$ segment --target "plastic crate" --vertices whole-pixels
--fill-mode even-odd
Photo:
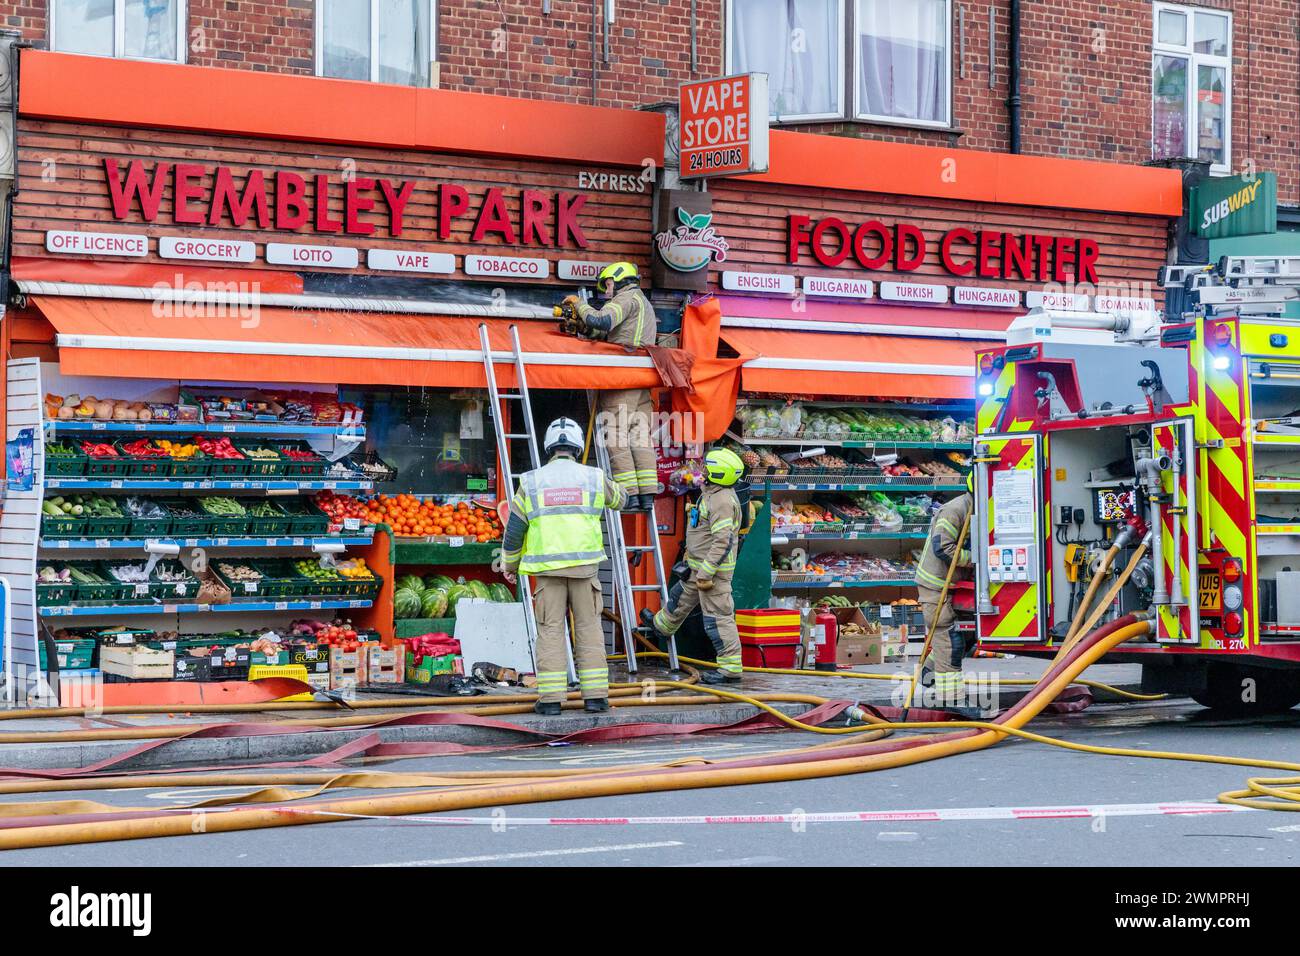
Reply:
[[[129,516],[128,536],[135,538],[159,538],[168,536],[172,529],[172,519],[166,508],[153,499],[147,499],[152,503],[156,504],[163,508],[164,517],[149,518]]]
[[[86,457],[77,446],[66,442],[50,442],[45,445],[45,475],[50,476],[75,477],[84,475],[87,463]],[[55,445],[71,450],[72,455],[52,455],[49,450]]]
[[[167,499],[158,501],[171,514],[171,534],[176,537],[199,537],[206,536],[212,528],[212,517],[202,513],[192,516],[176,513],[182,509],[198,511],[196,499]]]
[[[261,566],[254,562],[237,558],[225,558],[214,561],[210,566],[212,570],[231,591],[231,602],[237,602],[248,599],[257,599],[269,596],[274,596],[275,592],[266,591],[267,577]],[[236,580],[229,574],[222,570],[222,565],[245,566],[262,573],[262,577],[254,580]]]
[[[377,597],[382,586],[382,578],[372,573],[373,577],[369,579],[361,578],[344,578],[339,591],[333,592],[349,598],[373,600]]]
[[[301,664],[284,664],[274,665],[253,663],[250,667],[249,680],[254,681],[265,678],[285,678],[294,679],[306,683],[308,678],[307,668]],[[314,697],[312,692],[305,692],[278,699],[283,702],[312,701]]]
[[[128,440],[119,440],[113,444],[123,459],[125,476],[151,479],[169,477],[173,475],[173,459],[168,456],[132,456],[123,449]],[[139,439],[130,439],[134,441]]]
[[[107,579],[101,583],[92,584],[74,583],[73,603],[116,603],[127,599],[134,594],[134,586]],[[66,566],[75,567],[98,576],[108,577],[100,562],[92,561],[82,561],[80,562],[66,562]]]
[[[250,519],[246,516],[236,516],[214,515],[210,517],[210,536],[215,537],[236,537],[245,535],[248,531]]]
[[[248,454],[249,450],[260,449],[266,449],[275,451],[278,443],[246,441],[234,442],[234,447],[247,457],[248,462],[246,474],[252,477],[264,478],[284,475],[284,460],[278,454],[274,457],[257,458]]]
[[[142,582],[122,582],[124,592],[120,600],[124,603],[148,603],[153,601],[151,581]],[[102,572],[107,576],[111,576],[111,567],[120,564],[135,564],[143,562],[117,561],[106,561],[101,563]]]
[[[58,517],[42,513],[41,520],[41,535],[45,538],[81,538],[86,537],[85,531],[86,523],[84,516],[65,515]]]
[[[85,517],[84,536],[88,538],[103,538],[124,537],[128,534],[132,518],[124,515],[119,517],[105,516],[89,516]]]
[[[245,457],[235,458],[221,458],[209,456],[208,459],[211,477],[215,479],[228,479],[245,477],[249,475],[250,462]]]
[[[282,473],[285,477],[298,478],[317,478],[325,476],[329,463],[314,451],[307,442],[299,440],[295,441],[278,440],[271,446],[281,453],[282,461]],[[291,449],[312,454],[312,459],[294,459],[285,455],[285,449]]]
[[[288,534],[295,536],[311,536],[328,534],[330,521],[329,517],[312,504],[304,500],[278,502],[279,506],[291,518]]]
[[[200,454],[195,456],[186,458],[171,458],[171,472],[172,477],[185,479],[206,477],[210,476],[212,467],[212,459]]]
[[[59,671],[91,669],[97,645],[94,639],[55,640],[55,650]],[[50,670],[45,641],[37,639],[40,670]]]
[[[128,461],[120,456],[99,456],[87,455],[84,474],[88,477],[126,477]]]
[[[276,514],[272,516],[261,516],[249,515],[248,534],[256,536],[277,537],[289,535],[293,520],[278,504],[272,501],[267,501]]]
[[[72,582],[42,583],[38,580],[35,586],[37,606],[64,606],[74,600],[75,586]]]
[[[184,581],[163,581],[159,579],[159,570],[165,568],[172,570],[185,570],[179,561],[164,560],[157,563],[151,576],[150,589],[150,597],[161,602],[192,600],[197,596],[200,586],[198,580],[187,573]]]

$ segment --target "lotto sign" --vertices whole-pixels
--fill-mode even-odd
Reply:
[[[767,171],[768,166],[768,76],[760,72],[682,84],[679,93],[680,177],[684,179],[733,175]]]

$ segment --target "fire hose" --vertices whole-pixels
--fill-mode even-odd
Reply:
[[[591,797],[824,778],[891,768],[983,749],[1012,736],[1089,753],[1205,762],[1300,772],[1300,764],[1234,757],[1101,747],[1058,740],[1024,730],[1024,726],[1084,670],[1124,641],[1151,633],[1152,621],[1145,615],[1127,615],[1085,636],[1037,682],[1033,691],[994,721],[898,724],[871,718],[846,741],[759,756],[704,763],[679,761],[672,765],[616,767],[597,772],[524,771],[517,776],[495,772],[477,776],[458,774],[408,775],[339,774],[325,779],[258,775],[256,783],[315,782],[321,785],[310,791],[273,790],[204,802],[203,832],[220,832],[449,811]],[[0,849],[109,841],[194,833],[193,808],[129,809],[69,800],[61,811],[91,817],[75,822],[45,822],[58,804],[14,805],[10,813],[34,816],[42,825],[0,829]],[[1255,778],[1243,790],[1222,795],[1223,802],[1296,808],[1300,803],[1300,779]],[[357,797],[289,806],[224,808],[227,804],[304,799],[336,786],[441,786],[439,790],[382,797]],[[207,786],[248,785],[255,779],[238,773],[201,775],[202,784],[180,773],[167,781]],[[948,728],[943,734],[884,739],[884,731]],[[703,690],[712,696],[763,703],[741,695],[686,684],[693,691]],[[142,774],[138,786],[157,786],[163,778]],[[127,778],[111,778],[112,786],[121,786]]]

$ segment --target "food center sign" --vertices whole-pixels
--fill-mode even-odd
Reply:
[[[725,176],[768,171],[768,124],[769,112],[768,79],[766,74],[751,73],[682,84],[679,91],[680,177],[684,179]]]

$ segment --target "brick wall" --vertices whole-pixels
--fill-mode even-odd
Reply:
[[[1022,149],[1027,153],[1138,163],[1150,159],[1152,0],[1028,0],[1022,3]],[[542,0],[444,0],[439,4],[437,42],[442,87],[575,102],[593,101],[591,0],[552,0],[550,15],[542,14]],[[1196,6],[1233,11],[1233,166],[1278,171],[1281,203],[1300,205],[1300,63],[1294,51],[1300,43],[1300,5],[1294,0],[1198,0]],[[953,108],[955,131],[841,122],[799,125],[797,129],[989,150],[1006,150],[1009,138],[1007,37],[1009,0],[956,0],[954,5]],[[630,108],[675,97],[677,84],[690,77],[690,0],[619,0],[606,63],[600,23],[595,38],[595,102]],[[189,0],[190,63],[309,75],[314,69],[314,0]],[[697,77],[723,72],[723,0],[697,0]],[[3,23],[42,45],[46,43],[45,0],[0,4]],[[994,49],[990,89],[989,6],[994,10]],[[964,34],[964,56],[958,55],[959,37]]]

